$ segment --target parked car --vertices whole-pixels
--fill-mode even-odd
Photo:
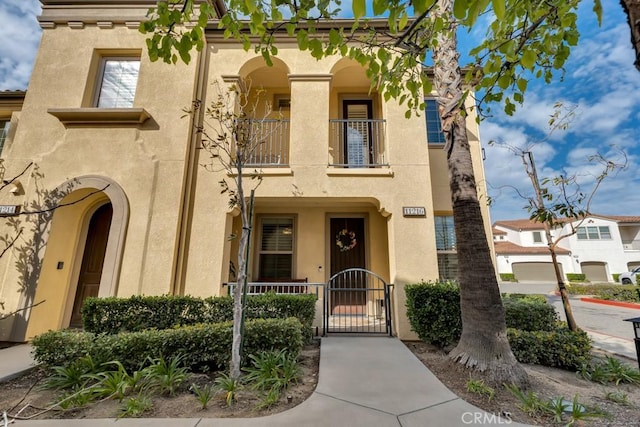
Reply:
[[[637,285],[638,283],[638,278],[640,274],[640,267],[636,267],[636,268],[629,272],[621,273],[619,277],[620,283],[626,285],[633,284]]]

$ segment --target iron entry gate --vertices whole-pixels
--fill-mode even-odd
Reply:
[[[385,334],[392,335],[391,318],[391,306],[390,289],[392,285],[388,284],[378,275],[362,268],[350,268],[337,273],[331,277],[325,287],[324,304],[324,329],[325,333]]]

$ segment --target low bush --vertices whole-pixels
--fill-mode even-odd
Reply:
[[[155,359],[169,359],[179,356],[184,365],[198,370],[221,369],[227,366],[231,358],[232,322],[185,326],[172,329],[156,330],[151,329],[138,332],[124,332],[112,335],[64,330],[60,331],[50,331],[33,338],[34,360],[46,366],[66,366],[81,357],[90,355],[97,365],[116,360],[128,370],[137,370]],[[286,349],[290,354],[298,355],[303,345],[304,327],[295,317],[286,319],[259,319],[247,320],[245,327],[243,354],[247,355],[274,349]]]
[[[82,313],[84,330],[88,332],[110,334],[116,334],[120,332],[137,332],[149,329],[170,329],[175,327],[207,323],[219,323],[233,320],[233,299],[229,297],[210,297],[205,299],[188,296],[133,296],[128,298],[87,298],[83,304]],[[262,295],[248,296],[245,308],[245,318],[250,319],[281,318],[296,317],[307,329],[306,336],[311,336],[311,329],[315,314],[316,296],[311,294],[305,295],[277,295],[272,292]]]
[[[562,325],[551,331],[525,331],[512,328],[507,328],[508,339],[513,352],[519,362],[547,366],[576,371],[591,361],[591,342],[586,332],[580,330],[573,332]]]
[[[553,306],[547,303],[543,296],[537,296],[542,298],[542,302],[540,299],[527,297],[523,298],[503,297],[503,304],[505,311],[505,317],[507,328],[514,328],[526,331],[550,331],[555,328],[558,320],[558,316]]]
[[[599,299],[632,302],[640,302],[640,296],[638,293],[638,287],[633,285],[573,285],[567,288],[569,294],[580,295],[592,295]]]
[[[455,283],[422,283],[405,286],[407,298],[407,314],[412,329],[424,341],[441,347],[445,347],[458,341],[462,330],[462,323],[460,315],[459,288]],[[547,304],[545,297],[540,295],[506,294],[503,298],[503,302],[507,327],[513,327],[528,331],[542,330],[549,331],[555,328],[558,318],[553,306]]]
[[[571,282],[578,282],[578,283],[587,281],[586,280],[586,276],[585,274],[573,273],[567,273],[566,276],[570,283]]]
[[[572,332],[563,326],[559,326],[557,314],[552,306],[546,303],[544,296],[512,294],[503,296],[509,342],[517,359],[521,362],[575,370],[590,359],[591,342],[584,331]],[[459,300],[459,288],[453,283],[423,283],[405,286],[407,298],[407,313],[412,329],[425,342],[443,347],[455,344],[459,339],[462,331]]]
[[[412,329],[423,341],[438,346],[445,347],[458,341],[462,330],[462,323],[460,315],[459,290],[458,286],[453,283],[423,283],[405,286],[406,298],[407,314]]]
[[[514,274],[512,273],[500,273],[500,277],[501,281],[510,282],[517,282],[517,279],[516,279]]]
[[[620,283],[618,282],[620,282],[619,277],[621,273],[613,273],[612,275],[614,282]]]

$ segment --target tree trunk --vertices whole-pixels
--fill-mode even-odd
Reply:
[[[548,248],[550,252],[559,291],[563,305],[568,327],[572,331],[577,331],[578,327],[573,315],[562,273],[561,273],[555,250],[556,245],[551,234],[550,225],[546,222],[542,223],[544,230]],[[521,156],[526,172],[529,177],[535,192],[537,207],[539,211],[545,212],[545,204],[538,178],[536,167],[532,151],[522,152]]]
[[[438,44],[433,50],[435,84],[446,143],[447,157],[459,263],[460,301],[463,328],[460,341],[450,354],[451,358],[468,367],[487,373],[489,380],[497,384],[508,383],[524,386],[528,384],[527,374],[517,361],[510,348],[507,337],[504,311],[484,227],[477,192],[470,149],[466,131],[464,108],[462,104],[462,75],[459,67],[456,34],[456,24],[452,15],[452,0],[440,0],[437,13],[450,23],[450,33],[438,36]]]
[[[233,295],[234,302],[233,313],[233,323],[232,354],[230,372],[230,376],[234,379],[238,379],[241,374],[241,362],[242,356],[240,351],[242,342],[242,330],[241,332],[243,311],[242,298],[246,279],[245,266],[246,261],[245,255],[248,242],[249,230],[247,206],[244,196],[242,178],[242,167],[241,160],[238,160],[236,181],[237,185],[238,206],[240,210],[242,229],[239,242],[238,255],[237,280]],[[237,159],[241,159],[241,153],[236,152]]]
[[[636,59],[634,64],[640,72],[640,0],[621,0],[620,2],[627,16],[631,34],[631,42],[635,51]]]

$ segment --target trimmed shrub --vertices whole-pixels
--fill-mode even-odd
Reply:
[[[573,332],[563,326],[551,331],[524,331],[511,328],[507,329],[508,339],[513,352],[519,362],[547,366],[576,371],[582,366],[589,363],[591,359],[591,342],[586,332],[580,330]]]
[[[518,361],[572,370],[576,370],[590,359],[591,342],[585,331],[572,332],[556,321],[558,317],[553,307],[546,303],[546,297],[538,295],[510,294],[503,296],[509,343]],[[407,313],[412,329],[425,342],[444,347],[455,343],[459,340],[462,328],[461,323],[458,286],[450,283],[423,283],[405,286],[407,298]]]
[[[505,318],[507,327],[527,331],[550,331],[554,329],[559,319],[557,314],[553,306],[547,303],[542,295],[543,301],[532,298],[523,298],[503,297],[503,304],[505,311]]]
[[[571,282],[585,282],[586,280],[586,276],[585,274],[573,273],[567,273],[566,275],[567,279]]]
[[[407,314],[412,330],[424,341],[438,346],[445,347],[458,341],[462,330],[462,323],[460,315],[459,290],[458,286],[452,283],[423,283],[405,286],[406,300]]]
[[[530,302],[536,302],[542,304],[547,303],[547,299],[544,295],[536,294],[511,293],[502,293],[503,300],[507,299],[522,300]]]
[[[84,331],[96,333],[115,334],[122,332],[135,332],[151,329],[166,329],[203,323],[218,323],[233,320],[233,300],[230,296],[220,297],[210,297],[205,299],[188,296],[133,296],[128,298],[86,298],[82,310]],[[263,295],[247,296],[245,315],[246,319],[259,318],[281,318],[296,317],[307,329],[306,335],[311,336],[311,329],[315,314],[316,296],[312,294],[298,295],[279,295],[268,293]]]
[[[567,288],[569,294],[580,295],[592,295],[599,299],[620,301],[633,302],[640,302],[640,297],[637,291],[638,290],[637,286],[631,285],[573,285]]]
[[[619,277],[621,273],[613,273],[612,275],[614,282],[620,283],[618,282],[620,282]]]
[[[80,357],[90,354],[97,364],[115,360],[120,361],[126,369],[136,370],[148,363],[148,358],[163,358],[167,360],[181,354],[184,365],[197,369],[226,369],[231,357],[232,322],[221,323],[192,325],[172,329],[158,330],[151,329],[138,332],[125,332],[109,335],[65,330],[48,332],[35,337],[32,342],[35,360],[46,366],[66,366]],[[245,324],[244,346],[243,351],[244,355],[253,354],[273,349],[278,350],[284,349],[297,356],[302,348],[304,327],[295,317],[286,319],[260,319],[248,320]]]
[[[514,274],[512,273],[499,273],[501,281],[510,282],[517,282],[517,279],[516,279]]]

